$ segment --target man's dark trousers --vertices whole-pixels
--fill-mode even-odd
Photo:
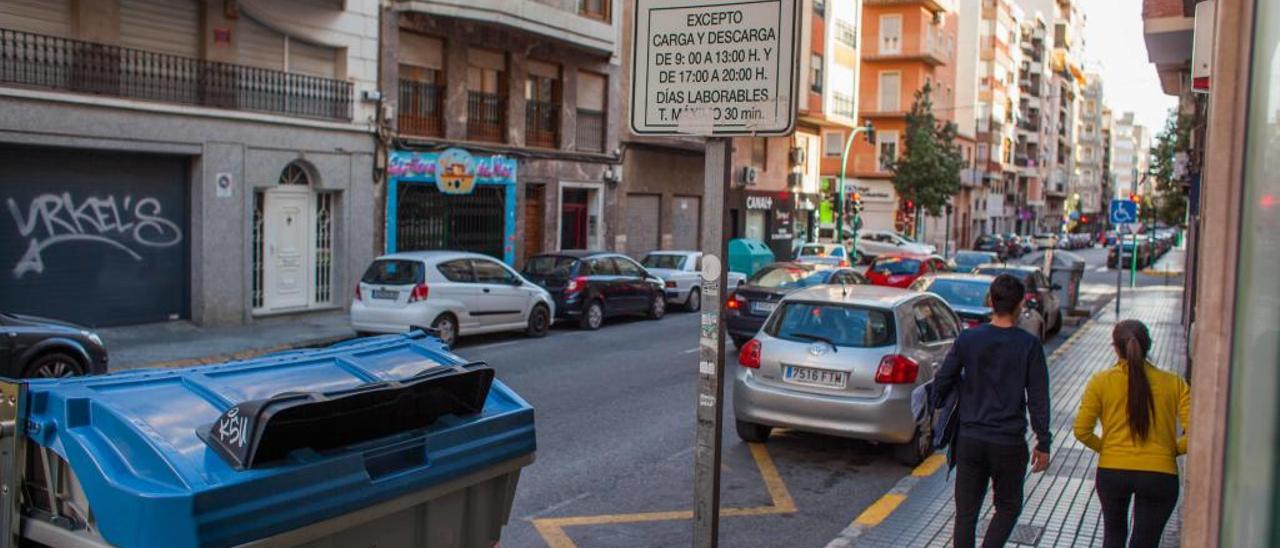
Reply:
[[[983,548],[1001,548],[1010,536],[1022,509],[1024,482],[1029,459],[1029,450],[1026,444],[1006,445],[987,442],[965,437],[961,432],[956,447],[956,472],[955,499],[956,513],[953,536],[955,548],[971,548],[975,546],[975,532],[983,501],[987,492],[989,482],[993,484],[995,514],[984,536]]]

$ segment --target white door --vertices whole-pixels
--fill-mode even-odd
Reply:
[[[266,192],[264,207],[264,254],[265,258],[264,287],[264,308],[268,310],[306,307],[309,303],[311,281],[310,272],[311,215],[312,197],[310,192],[274,190]]]

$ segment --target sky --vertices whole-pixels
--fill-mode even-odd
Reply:
[[[1103,76],[1104,102],[1111,107],[1118,119],[1125,111],[1134,111],[1137,122],[1151,129],[1153,136],[1163,127],[1168,111],[1177,105],[1177,98],[1163,94],[1154,65],[1148,62],[1144,40],[1141,13],[1141,0],[1076,0],[1087,18],[1085,32],[1086,50],[1085,59],[1087,70],[1098,70]]]

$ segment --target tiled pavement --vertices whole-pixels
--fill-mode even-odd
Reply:
[[[1075,439],[1071,431],[1075,413],[1089,375],[1114,364],[1114,355],[1110,343],[1110,333],[1116,321],[1114,310],[1107,308],[1085,325],[1056,351],[1050,360],[1053,445],[1050,469],[1043,474],[1029,474],[1026,489],[1026,503],[1013,541],[1009,544],[1048,547],[1101,546],[1102,527],[1100,509],[1092,486],[1097,455]],[[853,524],[828,546],[890,547],[951,547],[951,530],[954,517],[953,485],[944,466],[916,483],[894,512],[877,525]],[[1186,343],[1184,331],[1179,322],[1181,288],[1149,288],[1126,292],[1122,305],[1121,318],[1138,318],[1151,328],[1154,342],[1151,360],[1164,369],[1184,371]],[[1182,503],[1166,530],[1162,546],[1177,547]],[[986,520],[991,517],[990,495],[977,533],[983,534]]]

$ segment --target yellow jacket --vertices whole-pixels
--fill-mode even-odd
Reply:
[[[1185,432],[1189,425],[1190,395],[1188,384],[1178,375],[1158,369],[1148,362],[1145,371],[1152,390],[1154,409],[1149,433],[1146,441],[1135,441],[1130,434],[1127,409],[1128,375],[1125,362],[1121,361],[1110,368],[1094,374],[1086,387],[1074,424],[1074,436],[1091,449],[1100,453],[1099,468],[1158,472],[1177,474],[1176,456],[1186,453],[1187,439]],[[1100,418],[1102,425],[1102,438],[1096,435],[1093,430]],[[1183,435],[1178,436],[1177,421],[1182,423]]]

